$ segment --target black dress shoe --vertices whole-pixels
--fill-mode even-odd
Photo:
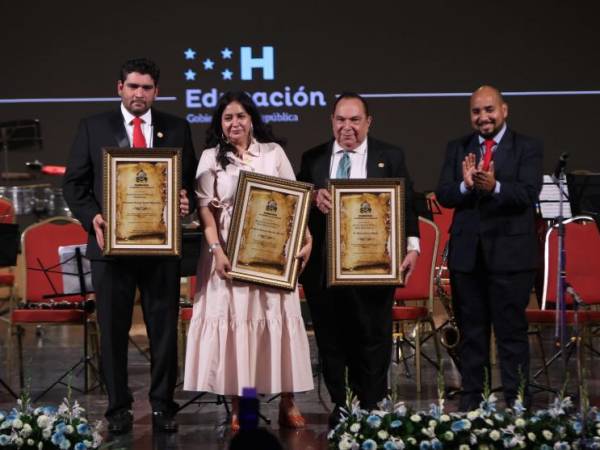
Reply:
[[[329,416],[328,421],[328,423],[329,429],[333,429],[337,426],[341,419],[342,415],[341,406],[339,405],[335,405],[334,409],[332,411]]]
[[[152,420],[153,430],[160,432],[173,433],[178,431],[178,425],[173,414],[169,414],[165,412],[161,411],[154,411],[152,414]]]
[[[108,427],[108,431],[112,434],[116,435],[128,433],[132,429],[133,417],[130,411],[126,410],[122,410],[115,413],[108,417],[107,419],[109,423]]]

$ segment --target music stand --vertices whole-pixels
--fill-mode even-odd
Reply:
[[[567,183],[571,194],[570,199],[570,205],[574,215],[589,215],[596,217],[600,212],[600,173],[579,174],[571,173],[567,175]]]
[[[41,127],[39,119],[31,119],[27,120],[21,120],[5,122],[0,123],[0,144],[2,149],[4,170],[0,175],[1,179],[8,180],[18,178],[30,178],[30,174],[26,173],[22,174],[9,172],[8,151],[12,150],[35,147],[42,149]]]
[[[86,248],[86,244],[59,247],[59,264],[49,267],[27,268],[43,272],[55,293],[43,296],[44,298],[53,299],[74,296],[79,296],[83,299],[81,307],[84,311],[83,331],[84,337],[84,356],[32,401],[37,401],[58,384],[66,385],[63,380],[77,368],[83,364],[84,378],[84,388],[80,389],[70,386],[70,388],[85,393],[102,385],[101,381],[90,389],[88,381],[89,367],[96,373],[96,380],[100,380],[99,371],[92,362],[92,357],[88,355],[88,315],[94,311],[95,305],[92,300],[85,300],[86,295],[92,293],[91,284],[90,260],[84,259],[83,253]],[[57,273],[63,276],[63,292],[59,294],[48,276],[49,273]]]
[[[0,266],[15,266],[17,258],[19,238],[18,224],[6,223],[0,223]],[[14,391],[10,387],[0,376],[0,385],[12,396],[16,399],[18,397]],[[5,310],[0,310],[0,315],[2,315],[10,309]]]

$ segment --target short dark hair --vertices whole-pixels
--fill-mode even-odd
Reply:
[[[355,92],[349,91],[344,91],[338,96],[333,105],[332,110],[332,114],[335,114],[336,107],[341,100],[346,99],[355,99],[359,100],[362,104],[365,111],[366,116],[369,117],[369,109],[368,105],[366,101],[362,96]]]
[[[223,112],[228,105],[233,102],[238,102],[249,115],[251,119],[253,129],[252,136],[260,143],[274,142],[284,146],[285,140],[274,135],[270,126],[264,122],[255,103],[247,93],[242,91],[227,91],[220,99],[216,109],[213,113],[211,123],[206,132],[205,148],[220,147],[216,158],[224,169],[229,163],[229,159],[226,155],[228,151],[235,151],[233,145],[226,141],[224,137],[221,121]]]
[[[120,68],[119,75],[119,81],[124,82],[127,77],[130,73],[136,72],[145,75],[145,74],[149,75],[154,81],[155,85],[158,85],[159,80],[160,76],[160,70],[157,64],[153,61],[147,58],[138,58],[125,61]]]

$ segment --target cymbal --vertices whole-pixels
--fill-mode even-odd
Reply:
[[[28,180],[33,178],[33,175],[31,173],[23,172],[3,172],[0,174],[0,178],[6,180]]]

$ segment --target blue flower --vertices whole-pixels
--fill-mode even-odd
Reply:
[[[379,428],[381,424],[381,419],[379,416],[375,415],[370,415],[367,419],[367,421],[368,425],[372,428]]]
[[[582,430],[582,424],[580,420],[575,420],[572,425],[573,429],[576,434],[581,434]]]
[[[87,450],[87,447],[82,442],[78,442],[74,447],[74,450]]]
[[[428,450],[432,447],[431,446],[429,441],[421,441],[420,446],[419,444],[419,449],[422,450]]]
[[[88,423],[79,423],[81,424],[77,425],[77,432],[81,435],[87,435],[91,433],[91,429]]]
[[[386,441],[384,445],[384,450],[398,450],[398,447],[394,442],[390,441]]]
[[[433,439],[431,442],[433,450],[442,450],[443,448],[443,446],[441,442],[437,439]]]
[[[55,432],[58,433],[62,434],[65,433],[66,429],[66,424],[63,422],[59,422],[55,424]]]
[[[4,434],[0,434],[0,446],[6,446],[8,445],[10,441],[10,437],[9,436]]]
[[[55,432],[51,437],[51,442],[55,445],[60,446],[63,441],[66,440],[66,439],[63,433],[57,432]]]
[[[41,408],[43,414],[48,415],[52,415],[56,414],[57,410],[57,407],[53,406],[45,406]]]
[[[394,420],[390,423],[390,428],[398,428],[402,426],[402,421],[398,419]]]
[[[439,418],[443,412],[442,408],[440,408],[440,406],[436,404],[431,404],[430,407],[429,415],[436,419],[440,419]]]
[[[461,420],[454,421],[451,425],[451,430],[455,433],[468,429],[469,422],[468,421],[464,419],[459,419]]]
[[[13,408],[6,417],[6,419],[11,421],[19,417],[20,416],[19,412],[15,409]]]
[[[65,438],[60,444],[59,447],[62,450],[67,450],[70,448],[71,444],[69,440]]]
[[[371,439],[368,439],[364,441],[361,447],[362,450],[376,450],[377,446],[377,445],[375,441]]]

